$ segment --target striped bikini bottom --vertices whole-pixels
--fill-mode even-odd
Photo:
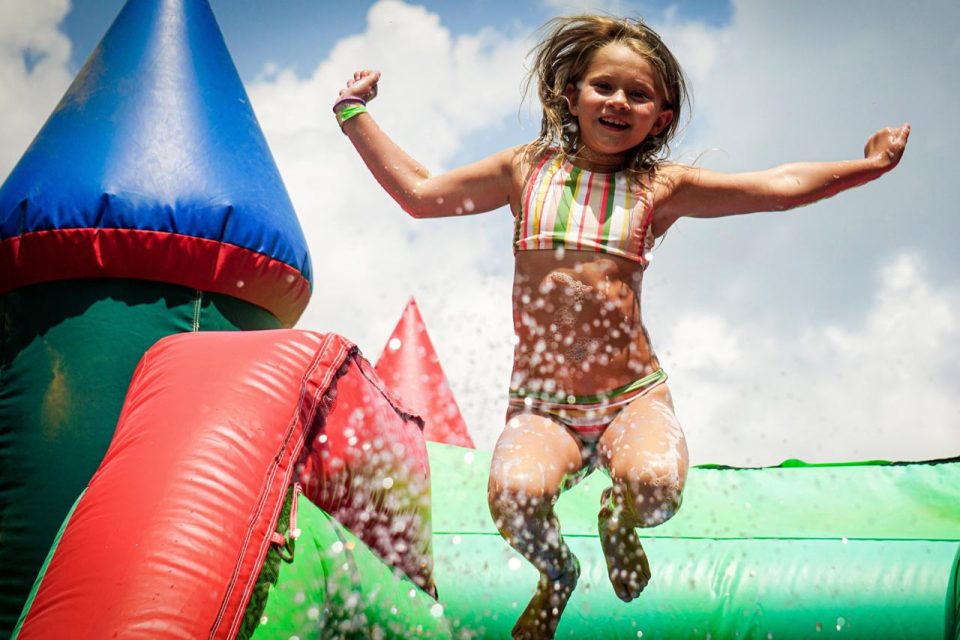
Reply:
[[[667,380],[666,372],[661,368],[648,375],[631,383],[601,394],[580,396],[551,394],[520,389],[511,389],[507,415],[507,419],[523,413],[530,413],[544,416],[558,422],[585,440],[596,440],[622,410],[632,401],[644,395]]]

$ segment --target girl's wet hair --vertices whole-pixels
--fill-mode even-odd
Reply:
[[[576,86],[585,73],[594,53],[611,42],[625,44],[649,61],[660,83],[659,89],[664,99],[663,108],[673,110],[673,120],[658,135],[650,135],[639,145],[628,152],[624,168],[637,178],[665,162],[669,153],[669,142],[676,133],[688,98],[685,78],[680,65],[657,33],[641,20],[597,15],[578,15],[554,18],[544,25],[545,37],[530,51],[534,62],[525,82],[525,94],[535,84],[543,109],[540,134],[530,145],[530,150],[538,155],[556,147],[565,157],[575,154],[579,139],[576,117],[571,114],[564,92],[568,85]]]

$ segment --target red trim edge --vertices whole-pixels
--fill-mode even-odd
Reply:
[[[262,307],[274,314],[287,327],[292,327],[302,314],[310,298],[310,284],[301,272],[286,263],[242,247],[207,239],[160,231],[86,228],[37,231],[5,239],[0,244],[0,295],[27,285],[51,281],[88,278],[124,278],[161,281],[196,289],[229,295]]]

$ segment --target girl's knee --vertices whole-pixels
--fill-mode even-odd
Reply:
[[[648,456],[641,460],[633,459],[627,456],[619,456],[610,462],[608,470],[613,481],[631,493],[652,492],[665,494],[672,491],[679,495],[683,488],[685,483],[688,465],[684,456],[669,455],[665,454],[657,456]]]
[[[554,503],[559,495],[560,482],[537,470],[513,467],[510,471],[497,473],[492,468],[488,484],[488,500],[491,512],[495,516],[523,513],[532,514],[548,508]]]

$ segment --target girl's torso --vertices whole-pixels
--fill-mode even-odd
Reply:
[[[516,263],[513,298],[516,345],[511,388],[550,394],[592,395],[615,389],[645,376],[660,368],[641,320],[640,301],[642,278],[653,242],[653,212],[648,194],[638,185],[631,184],[624,174],[585,171],[550,154],[527,167],[517,185],[515,242]]]

